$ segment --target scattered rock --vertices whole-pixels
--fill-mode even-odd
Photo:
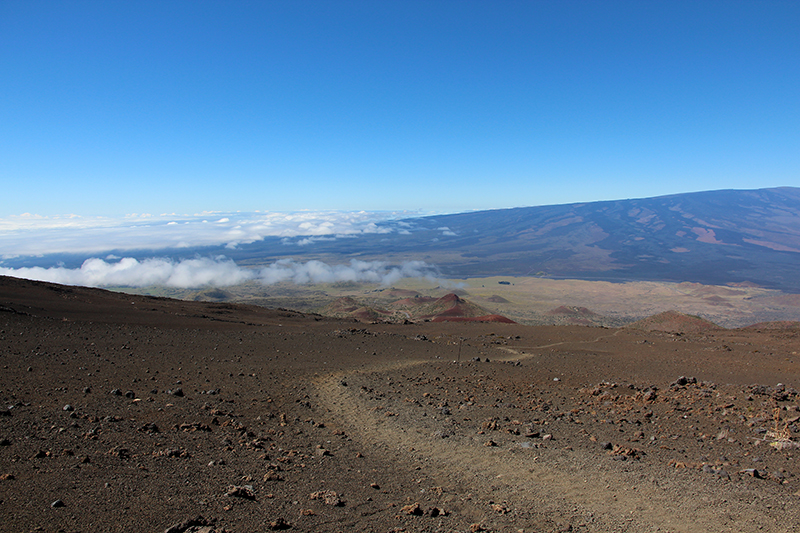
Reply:
[[[726,470],[722,468],[716,468],[708,464],[704,464],[702,467],[702,472],[715,475],[723,479],[730,479],[730,477]]]
[[[491,504],[491,508],[496,512],[500,514],[505,514],[509,512],[511,510],[504,504]]]
[[[142,426],[139,429],[140,432],[151,433],[158,433],[160,432],[158,426],[154,423],[150,422],[152,423],[146,423]]]
[[[641,456],[646,455],[644,451],[634,448],[617,445],[613,445],[611,450],[609,454],[620,459],[625,460],[629,458],[639,460]]]
[[[65,507],[65,503],[60,499],[57,499],[51,503],[51,507],[54,508],[58,508]]]
[[[245,485],[241,486],[230,486],[226,492],[224,496],[241,498],[250,500],[254,500],[256,499],[254,491],[252,485]]]
[[[679,387],[683,387],[689,384],[696,384],[698,380],[694,377],[681,376],[670,385],[674,388]]]
[[[153,452],[152,455],[158,457],[181,458],[186,458],[191,457],[190,453],[184,449],[172,449],[168,448],[168,449]]]
[[[264,475],[263,480],[264,482],[283,481],[284,481],[284,478],[274,470],[270,470]]]
[[[192,423],[184,423],[177,427],[179,430],[187,432],[194,432],[198,431],[211,432],[212,428],[206,424],[196,422]]]
[[[322,500],[326,505],[337,506],[343,506],[345,502],[343,501],[335,491],[331,490],[325,490],[323,491],[318,491],[310,494],[309,497],[312,500]]]
[[[194,517],[196,518],[187,519],[168,528],[163,533],[211,533],[212,531],[210,528],[214,526],[214,521],[207,520],[201,516]]]
[[[420,516],[424,514],[424,512],[419,503],[414,503],[401,507],[402,512],[408,515]]]
[[[269,525],[269,529],[274,531],[281,530],[286,530],[291,528],[292,526],[282,518],[278,518],[275,520],[271,521]]]
[[[765,479],[766,477],[766,472],[760,471],[758,469],[748,468],[750,469],[745,469],[740,471],[739,473],[742,474],[749,475],[757,479]]]
[[[332,455],[329,450],[325,449],[321,445],[317,445],[317,447],[315,450],[315,455],[318,457],[330,456]]]
[[[116,446],[107,451],[107,455],[118,457],[121,459],[129,459],[131,455],[129,450],[127,448]]]

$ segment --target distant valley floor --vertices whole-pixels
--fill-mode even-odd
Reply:
[[[669,310],[699,316],[725,328],[741,327],[768,321],[800,321],[800,295],[759,287],[706,285],[695,283],[642,282],[613,283],[604,281],[560,280],[546,278],[505,276],[446,280],[402,279],[392,287],[360,283],[342,283],[298,285],[287,283],[268,285],[253,282],[221,289],[194,290],[157,288],[135,289],[117,288],[121,291],[191,300],[246,303],[264,306],[325,314],[326,307],[339,298],[350,297],[363,307],[382,308],[400,299],[414,296],[439,298],[451,292],[493,314],[502,315],[522,324],[537,325],[587,325],[616,327]]]

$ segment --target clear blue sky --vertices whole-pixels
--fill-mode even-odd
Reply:
[[[752,1],[409,1],[62,1],[2,0],[0,10],[0,218],[25,213],[117,216],[132,213],[195,213],[201,211],[405,209],[453,211],[650,196],[710,189],[800,185],[800,2]]]

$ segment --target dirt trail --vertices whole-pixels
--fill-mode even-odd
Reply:
[[[441,368],[442,363],[417,360],[322,376],[315,384],[328,409],[368,450],[378,450],[390,461],[416,469],[444,489],[443,502],[459,517],[489,530],[508,531],[550,530],[555,531],[734,531],[791,530],[792,525],[782,525],[778,501],[773,512],[767,500],[757,501],[733,485],[724,488],[693,485],[691,479],[678,477],[665,465],[644,464],[632,461],[623,468],[617,463],[598,461],[598,455],[560,442],[545,449],[525,448],[521,440],[516,446],[486,447],[487,438],[467,432],[441,438],[431,433],[431,421],[414,412],[408,399],[387,404],[388,413],[362,393],[405,370]],[[521,353],[523,349],[498,346],[492,360],[514,361],[535,358],[537,354]],[[565,341],[523,348],[527,350],[538,350],[571,344],[592,344],[619,334],[620,330],[589,341]]]
[[[617,329],[612,334],[599,336],[593,339],[584,341],[560,341],[543,345],[507,347],[502,346],[498,348],[513,355],[507,356],[499,359],[505,361],[512,361],[528,359],[535,357],[537,355],[530,353],[525,353],[525,350],[534,351],[552,348],[560,346],[575,345],[584,345],[595,344],[605,339],[615,337],[625,330]]]

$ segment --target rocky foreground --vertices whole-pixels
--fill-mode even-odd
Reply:
[[[0,531],[98,531],[241,532],[279,530],[308,531],[792,531],[800,528],[798,445],[800,369],[798,330],[790,326],[666,333],[633,328],[549,327],[491,323],[362,324],[264,308],[150,298],[1,278],[0,283]]]

